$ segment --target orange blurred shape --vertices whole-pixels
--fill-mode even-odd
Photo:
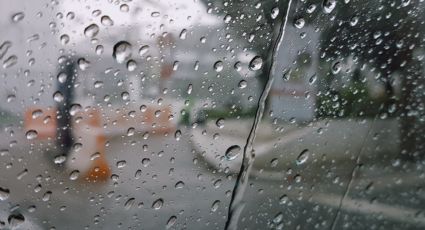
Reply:
[[[91,166],[87,172],[84,177],[87,182],[105,182],[110,178],[111,174],[111,170],[105,155],[105,145],[106,139],[105,135],[102,131],[102,118],[98,108],[96,107],[92,107],[83,112],[78,112],[75,116],[83,118],[74,126],[82,128],[79,130],[85,130],[85,128],[89,128],[97,131],[94,132],[96,136],[96,152],[100,153],[99,157],[93,160]]]
[[[56,117],[56,109],[52,108],[30,107],[25,111],[24,118],[24,124],[25,132],[30,130],[34,130],[38,133],[37,138],[39,140],[54,139],[56,135],[57,122]]]

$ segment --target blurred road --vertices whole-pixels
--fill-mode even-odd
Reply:
[[[54,165],[53,158],[57,154],[48,143],[30,143],[18,129],[10,128],[2,134],[1,149],[0,187],[9,189],[8,197],[0,201],[0,220],[6,224],[8,214],[14,212],[22,213],[26,222],[37,224],[43,229],[164,229],[223,229],[226,220],[227,210],[236,176],[233,171],[218,167],[204,156],[216,154],[230,139],[223,133],[232,134],[230,121],[225,121],[225,128],[218,130],[208,125],[192,129],[181,127],[182,135],[177,141],[173,134],[144,136],[140,133],[133,136],[116,136],[108,139],[106,153],[113,174],[110,180],[104,183],[88,183],[78,179],[74,181],[69,179],[70,170]],[[423,189],[425,175],[416,173],[417,167],[424,167],[419,163],[398,161],[394,154],[384,149],[391,144],[387,138],[392,136],[390,123],[371,122],[325,121],[303,127],[286,127],[281,135],[282,140],[292,132],[306,129],[290,142],[278,142],[264,153],[258,155],[255,172],[245,196],[246,206],[240,222],[240,229],[266,229],[270,228],[309,229],[328,229],[340,208],[335,229],[425,229],[424,209],[425,205],[425,193]],[[295,148],[292,143],[310,150],[310,156],[304,164],[298,165],[294,161]],[[358,152],[361,151],[361,166],[357,169],[346,198],[341,201],[351,177]],[[214,140],[222,144],[199,143],[198,132],[212,140],[215,133],[221,134]],[[260,146],[273,139],[262,139],[260,134],[256,145]],[[279,156],[278,162],[271,165],[268,156]],[[333,149],[340,145],[346,148],[335,150],[345,157],[336,157]],[[243,138],[233,131],[234,140]],[[338,128],[345,131],[337,132]]]

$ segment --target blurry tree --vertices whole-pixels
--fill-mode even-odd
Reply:
[[[324,61],[334,63],[339,62],[351,56],[355,62],[354,68],[361,68],[373,72],[378,80],[384,85],[387,99],[381,106],[381,117],[396,116],[400,119],[401,141],[402,156],[412,159],[418,156],[425,156],[425,96],[424,91],[425,79],[423,75],[424,67],[424,35],[425,31],[424,2],[417,0],[408,0],[392,1],[382,0],[378,1],[347,0],[338,2],[335,11],[331,26],[327,27],[322,33],[321,50]],[[397,74],[401,79],[401,84],[397,86],[396,78]],[[396,87],[400,88],[400,94],[396,93]]]

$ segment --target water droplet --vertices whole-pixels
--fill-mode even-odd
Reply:
[[[46,202],[50,200],[52,192],[50,191],[48,191],[44,193],[42,199],[42,201]]]
[[[222,184],[222,180],[221,179],[217,179],[216,182],[215,180],[213,184],[214,188],[218,189],[221,185]]]
[[[88,26],[84,29],[84,35],[89,38],[92,38],[96,36],[99,32],[99,27],[98,25],[93,23],[94,24],[92,24]]]
[[[152,205],[152,208],[156,210],[158,210],[162,208],[164,200],[163,202],[163,199],[160,198],[160,199],[155,200]]]
[[[183,29],[180,34],[179,37],[180,39],[185,40],[187,35],[187,30],[185,29]]]
[[[124,168],[126,165],[126,161],[124,160],[120,160],[122,161],[118,161],[116,164],[117,168]]]
[[[25,15],[23,12],[19,12],[12,15],[12,20],[15,24],[16,23],[24,19]]]
[[[94,88],[97,88],[95,89],[103,87],[104,84],[103,81],[95,81],[94,84]]]
[[[324,0],[322,5],[323,7],[323,9],[324,13],[328,14],[332,12],[334,9],[336,5],[336,0]]]
[[[177,217],[175,216],[171,216],[167,222],[166,229],[168,229],[172,227],[176,223]]]
[[[37,109],[33,111],[32,114],[32,119],[36,119],[40,117],[41,115],[42,117],[43,111],[41,109]]]
[[[67,158],[66,155],[57,155],[54,159],[54,163],[57,164],[61,164],[65,162]]]
[[[258,70],[262,68],[263,62],[262,58],[260,56],[256,56],[250,61],[249,65],[249,69],[254,71]]]
[[[137,66],[137,65],[136,61],[132,60],[129,60],[127,63],[127,70],[131,72],[135,70],[136,70]]]
[[[299,29],[302,29],[303,28],[305,24],[305,20],[302,18],[298,18],[298,19],[294,21],[294,26]]]
[[[128,12],[129,10],[129,6],[126,4],[122,4],[120,7],[120,11],[123,12]]]
[[[58,82],[62,84],[66,82],[67,78],[67,75],[64,73],[62,72],[58,74],[57,78]]]
[[[299,165],[301,165],[305,163],[308,159],[310,154],[308,149],[304,149],[299,155],[296,160],[296,164]]]
[[[65,45],[69,43],[70,39],[69,35],[65,34],[64,34],[60,36],[60,41],[62,45]]]
[[[5,188],[0,187],[0,201],[4,201],[8,199],[10,194],[10,190]]]
[[[101,24],[105,26],[111,26],[115,23],[113,21],[109,16],[105,15],[101,17]]]
[[[353,16],[350,20],[350,25],[353,26],[357,25],[358,21],[359,21],[359,17],[357,16]]]
[[[242,148],[238,145],[234,145],[230,147],[226,150],[226,151],[225,155],[226,159],[230,161],[233,160],[239,156],[241,149]]]
[[[224,66],[222,61],[218,61],[214,63],[214,68],[216,72],[221,72],[223,70]]]
[[[337,74],[341,71],[342,67],[342,64],[340,62],[336,62],[332,67],[332,72],[333,74]]]
[[[308,6],[306,12],[310,14],[314,12],[316,9],[316,5],[314,4],[312,4]]]
[[[286,204],[289,200],[289,199],[287,195],[282,195],[279,199],[279,204]]]
[[[79,176],[80,172],[78,170],[74,170],[70,173],[69,178],[71,180],[77,180]]]
[[[216,122],[216,126],[221,129],[222,128],[224,127],[224,119],[223,118],[219,118]]]
[[[90,160],[92,160],[92,161],[100,157],[100,153],[98,152],[96,152],[91,155]]]
[[[36,130],[28,130],[26,133],[26,137],[28,140],[32,140],[37,138],[38,134]]]
[[[145,168],[146,167],[150,164],[150,159],[149,158],[146,158],[142,159],[142,164]]]
[[[280,212],[273,218],[273,222],[276,224],[280,223],[281,221],[282,223],[283,218],[283,214]]]
[[[89,68],[90,66],[90,62],[88,61],[84,58],[79,58],[77,62],[80,69],[84,71],[85,70]]]
[[[74,116],[81,111],[82,107],[80,104],[73,104],[73,106],[72,104],[69,112],[71,116]]]
[[[275,158],[271,160],[270,165],[272,168],[276,167],[278,164],[278,160],[279,159]]]
[[[276,19],[279,14],[279,8],[278,7],[274,7],[271,11],[271,17],[272,19]]]
[[[125,101],[129,100],[130,98],[130,94],[128,92],[124,92],[121,94],[121,98]]]
[[[127,132],[127,136],[133,136],[135,133],[135,128],[131,127],[129,128],[128,128]]]
[[[130,198],[125,202],[124,207],[127,211],[128,210],[132,208],[135,203],[135,198]]]
[[[19,58],[15,55],[13,55],[9,57],[5,60],[4,60],[3,64],[3,68],[9,68],[13,66],[17,63],[18,59]]]
[[[214,201],[211,207],[211,211],[213,212],[216,212],[219,207],[220,203],[220,202],[221,201],[218,200]]]
[[[185,185],[183,181],[179,181],[175,184],[175,188],[178,189],[180,189],[184,187]]]
[[[25,176],[28,174],[28,170],[26,169],[22,170],[19,174],[18,172],[17,179],[20,180]]]
[[[190,95],[191,94],[193,89],[193,85],[191,84],[189,84],[187,90],[187,94]]]
[[[131,56],[132,48],[131,44],[126,41],[121,41],[117,43],[116,43],[113,48],[113,56],[118,63],[123,63],[127,61],[128,61]]]
[[[25,219],[23,215],[19,213],[15,213],[17,214],[12,214],[8,216],[8,222],[11,230],[12,229],[21,229],[20,226],[22,224],[25,222]]]
[[[227,14],[224,18],[224,22],[227,23],[229,23],[230,22],[232,18],[231,15]]]
[[[103,54],[104,50],[104,46],[100,45],[97,45],[95,49],[95,53],[98,55],[99,55]]]
[[[239,72],[240,71],[242,70],[242,66],[241,61],[240,63],[239,61],[234,64],[234,69]]]
[[[243,89],[247,87],[247,81],[243,80],[241,80],[238,85],[239,88]]]
[[[53,98],[55,102],[59,102],[58,103],[63,101],[64,100],[64,96],[63,95],[60,91],[56,91],[53,95]]]
[[[175,135],[174,135],[176,140],[179,141],[182,135],[181,131],[179,130],[178,129],[175,133]]]
[[[317,75],[315,74],[314,74],[310,77],[309,82],[310,86],[311,85],[315,83],[317,79]]]
[[[148,52],[149,50],[149,46],[147,45],[143,45],[139,50],[139,55],[142,56]]]

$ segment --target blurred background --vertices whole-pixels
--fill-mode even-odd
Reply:
[[[257,133],[253,145],[255,155],[246,190],[242,191],[244,208],[237,218],[237,229],[425,229],[425,223],[425,17],[425,2],[420,0],[374,1],[348,0],[267,0],[261,1],[163,0],[65,0],[7,1],[0,1],[0,129],[0,229],[224,229],[229,218],[228,211],[250,133]],[[257,127],[252,128],[259,108],[264,108]]]

